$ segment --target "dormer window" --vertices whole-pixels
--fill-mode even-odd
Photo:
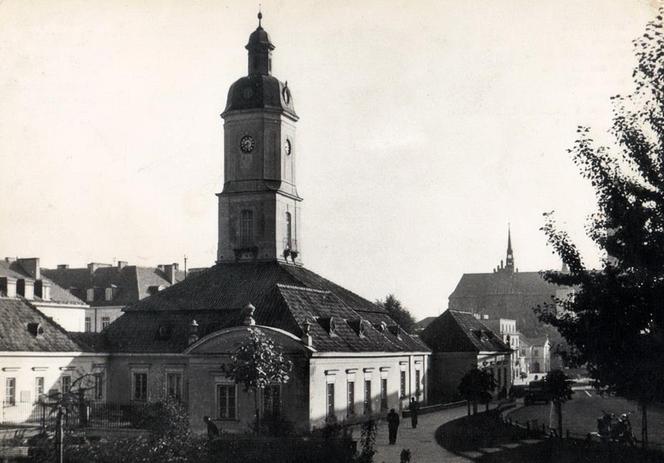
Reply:
[[[166,340],[170,338],[171,336],[171,327],[163,325],[158,327],[157,338],[161,340]]]
[[[333,317],[322,317],[317,319],[318,322],[328,333],[331,337],[337,336],[337,328],[338,330],[337,320]]]
[[[27,328],[29,333],[33,336],[36,337],[40,337],[44,334],[44,330],[40,323],[36,322],[32,322],[27,324]]]
[[[366,323],[364,320],[360,319],[354,319],[352,320],[348,320],[347,323],[360,338],[364,338],[366,335]]]

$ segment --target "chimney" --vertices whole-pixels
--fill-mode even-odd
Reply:
[[[40,258],[18,258],[17,262],[29,276],[35,280],[39,280],[41,278],[40,273]]]
[[[129,264],[127,263],[129,262],[120,260],[117,263],[117,267],[118,269],[122,269]]]
[[[311,323],[307,320],[303,326],[303,334],[301,338],[301,339],[304,345],[308,347],[312,347],[313,343],[312,342],[312,338],[310,334]]]
[[[58,270],[69,269],[69,264],[58,264],[57,267]]]
[[[6,297],[15,298],[17,294],[17,279],[10,277],[0,277],[0,291],[6,295]]]
[[[175,277],[177,268],[177,264],[166,264],[168,265],[163,265],[163,270],[166,275],[166,279],[170,284],[174,284],[176,283],[176,279]]]
[[[51,301],[51,284],[41,279],[35,282],[34,291],[35,289],[35,295],[42,299],[44,301]]]
[[[189,332],[188,343],[190,345],[194,343],[199,340],[198,329],[199,325],[198,324],[194,318],[191,323],[189,328]]]
[[[17,294],[23,297],[28,300],[34,300],[34,282],[29,279],[18,279],[17,281],[16,290]]]
[[[111,267],[113,266],[111,264],[97,263],[92,262],[94,263],[89,263],[87,266],[91,274],[95,273],[95,272],[98,268],[105,267]]]

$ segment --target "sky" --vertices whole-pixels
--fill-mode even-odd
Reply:
[[[304,199],[299,241],[305,266],[373,301],[393,292],[418,319],[440,313],[463,273],[489,272],[504,259],[509,222],[517,267],[523,272],[560,267],[541,230],[544,212],[554,210],[559,221],[577,242],[589,265],[596,265],[600,255],[583,231],[595,204],[592,189],[579,175],[567,151],[574,143],[577,125],[591,126],[598,140],[606,139],[611,120],[610,96],[631,91],[634,62],[632,42],[656,14],[660,2],[640,0],[473,1],[341,0],[314,1],[262,0],[263,24],[274,44],[273,75],[289,83],[298,116],[296,148],[298,192]],[[229,85],[247,73],[245,43],[257,24],[258,2],[213,0],[170,1],[0,0],[0,256],[39,257],[44,267],[127,260],[131,264],[151,266],[188,259],[188,267],[212,266],[217,252],[217,197],[223,186],[223,129],[221,117]]]

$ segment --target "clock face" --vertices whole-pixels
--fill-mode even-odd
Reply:
[[[283,87],[282,94],[283,98],[286,104],[289,104],[290,100],[290,91],[287,86],[284,89]]]
[[[284,146],[285,153],[288,155],[290,155],[292,151],[292,147],[291,142],[289,139],[286,139]]]
[[[255,147],[255,141],[251,136],[247,135],[243,137],[242,138],[240,142],[240,147],[241,151],[245,153],[249,153],[252,152]]]

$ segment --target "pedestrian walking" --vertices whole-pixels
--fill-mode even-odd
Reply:
[[[397,433],[399,425],[400,419],[398,415],[393,407],[387,415],[388,426],[389,436],[389,444],[392,445],[396,444]]]
[[[411,422],[412,428],[417,428],[418,418],[419,404],[413,396],[409,404],[409,409],[411,417]]]
[[[220,435],[218,427],[215,424],[210,418],[209,416],[204,416],[203,419],[207,426],[207,431],[208,439],[212,440]]]

